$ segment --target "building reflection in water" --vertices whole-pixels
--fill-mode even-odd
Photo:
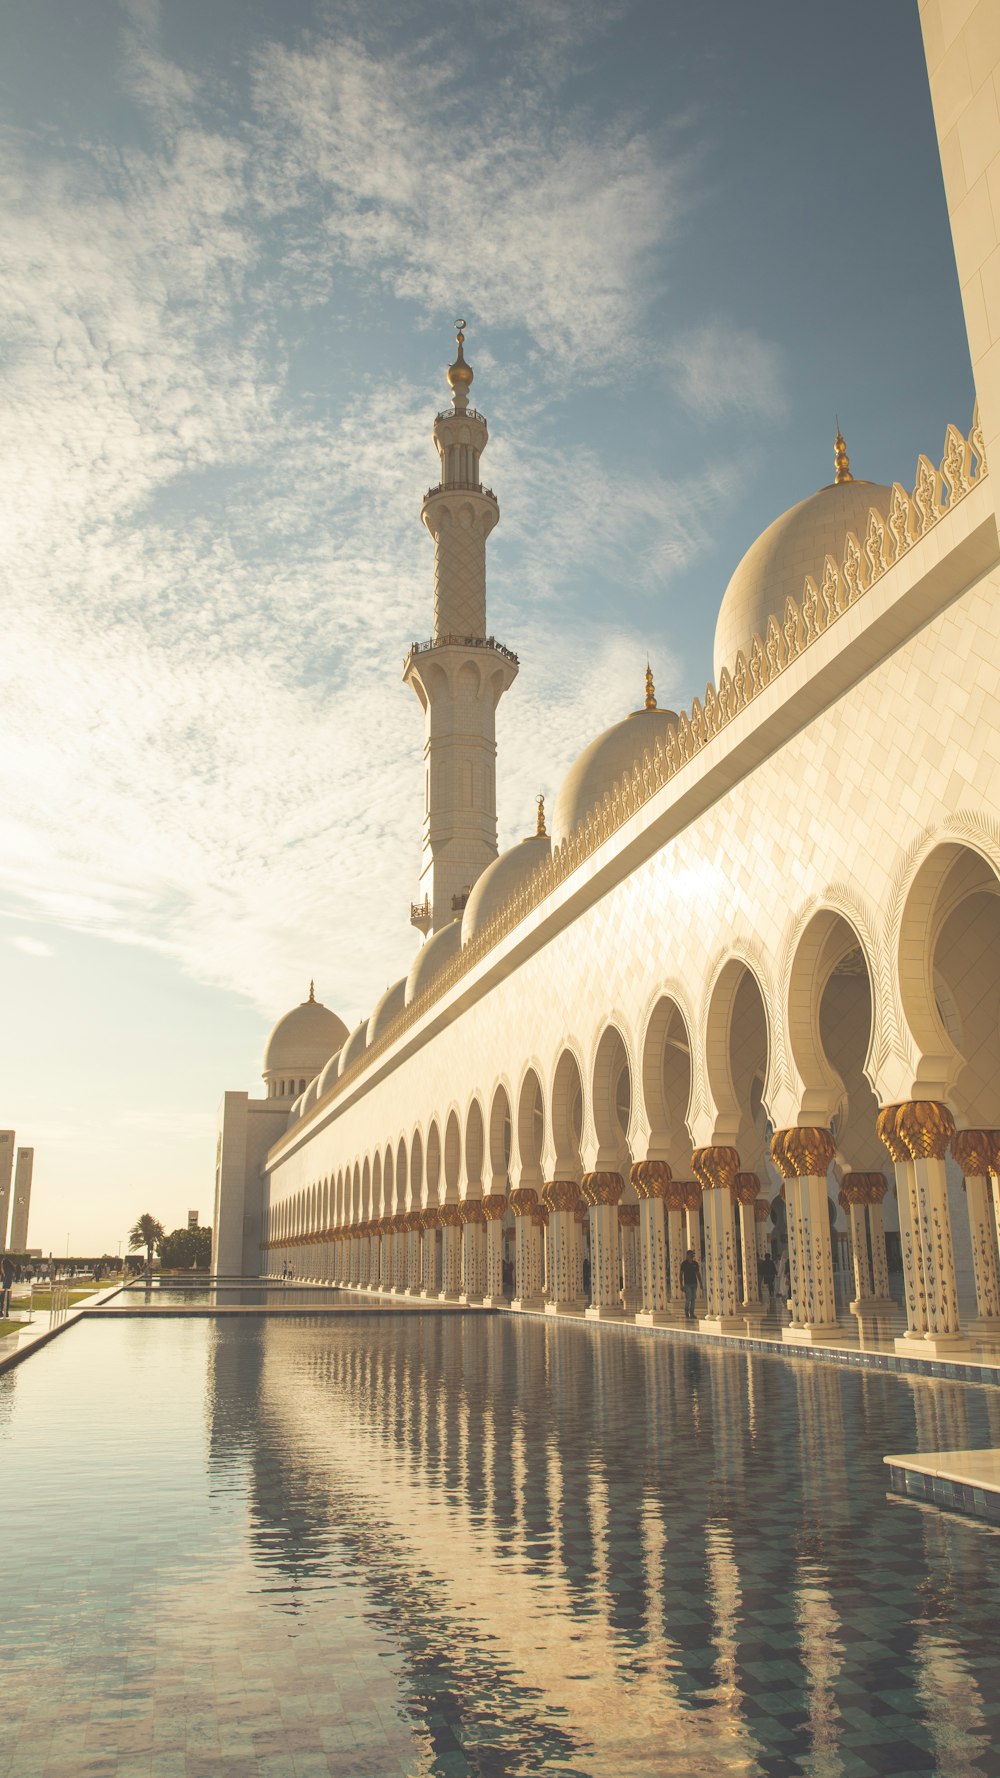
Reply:
[[[848,1370],[822,1361],[759,1357],[551,1323],[418,1315],[352,1322],[219,1324],[214,1334],[210,1441],[213,1472],[249,1476],[253,1554],[265,1581],[293,1612],[310,1608],[333,1563],[348,1559],[368,1617],[399,1651],[405,1705],[424,1736],[428,1772],[448,1771],[447,1750],[465,1747],[470,1771],[643,1774],[792,1773],[834,1778],[858,1769],[842,1740],[885,1746],[888,1697],[895,1739],[912,1720],[913,1749],[933,1747],[941,1774],[981,1774],[991,1726],[982,1695],[1000,1589],[975,1552],[990,1533],[886,1500],[882,1453],[953,1435],[986,1444],[996,1409],[987,1391]]]

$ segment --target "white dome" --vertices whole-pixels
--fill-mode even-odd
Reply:
[[[370,1046],[374,1040],[392,1021],[404,1007],[405,1002],[406,976],[389,987],[376,1003],[368,1022],[366,1043]]]
[[[456,918],[427,938],[418,951],[407,977],[405,987],[405,1006],[409,1004],[428,987],[433,979],[461,949],[462,921]]]
[[[637,765],[641,772],[645,753],[652,757],[657,739],[664,741],[669,730],[677,725],[677,716],[673,711],[655,708],[640,710],[603,732],[588,746],[571,767],[557,795],[552,820],[552,846],[559,846],[627,773],[631,776]]]
[[[788,596],[800,602],[807,573],[819,580],[827,553],[838,565],[842,562],[847,533],[852,530],[863,542],[871,507],[887,515],[892,489],[881,484],[854,480],[827,486],[775,519],[747,550],[729,582],[717,619],[714,649],[714,672],[717,685],[723,666],[732,671],[738,651],[749,655],[755,633],[764,638],[771,614],[781,623]]]
[[[341,1049],[338,1074],[343,1074],[348,1067],[363,1054],[367,1044],[367,1020],[363,1020],[353,1030]]]
[[[536,867],[548,861],[551,855],[551,841],[548,836],[535,834],[525,839],[502,854],[481,873],[470,894],[463,914],[461,939],[464,946],[490,922],[501,907],[521,886]]]
[[[347,1028],[339,1017],[324,1005],[311,998],[278,1019],[266,1042],[262,1070],[265,1080],[270,1076],[295,1076],[310,1079],[321,1070],[331,1055],[340,1048],[347,1035]]]
[[[322,1098],[330,1089],[338,1077],[340,1052],[338,1050],[325,1065],[319,1077],[317,1098]]]

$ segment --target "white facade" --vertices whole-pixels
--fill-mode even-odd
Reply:
[[[996,489],[987,472],[990,439],[1000,427],[1000,348],[972,343],[980,405],[967,436],[951,426],[942,448],[891,489],[854,481],[838,438],[835,482],[773,525],[735,571],[719,617],[717,680],[687,713],[656,712],[654,696],[585,751],[560,793],[551,845],[503,855],[460,928],[452,910],[489,863],[488,805],[471,812],[448,868],[427,887],[432,936],[387,1016],[373,1017],[355,1054],[317,1074],[261,1163],[220,1189],[239,1197],[241,1228],[260,1227],[259,1269],[434,1296],[505,1300],[503,1232],[516,1226],[514,1304],[596,1316],[669,1320],[681,1313],[678,1268],[686,1246],[704,1247],[703,1325],[723,1331],[760,1312],[755,1259],[765,1235],[789,1250],[792,1340],[827,1338],[836,1318],[828,1198],[840,1201],[838,1226],[853,1251],[855,1300],[876,1309],[888,1295],[885,1234],[898,1235],[910,1346],[947,1352],[971,1317],[980,1333],[999,1328],[996,1207],[1000,1144],[1000,723],[996,698],[1000,619]],[[948,143],[966,115],[936,66],[945,7],[921,8],[964,293],[977,281],[992,339],[1000,343],[1000,278],[947,170]],[[509,678],[462,707],[489,712],[488,733],[454,717],[458,684],[478,650],[462,641],[458,669],[437,694],[450,711],[442,758],[489,754],[493,705]],[[1000,216],[1000,123],[983,124],[973,94],[975,166]],[[963,9],[980,35],[962,50],[977,79],[997,83],[1000,37],[983,74],[988,5]],[[424,873],[438,869],[429,791]],[[442,526],[437,526],[437,608],[442,609]],[[427,695],[427,758],[439,741]],[[461,616],[486,634],[485,605]],[[469,527],[491,528],[474,498]]]

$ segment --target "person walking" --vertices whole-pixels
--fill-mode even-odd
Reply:
[[[775,1305],[775,1286],[777,1271],[772,1253],[768,1250],[762,1256],[758,1265],[759,1286],[762,1291],[766,1290],[769,1309],[773,1312]]]
[[[9,1255],[5,1255],[0,1266],[0,1319],[5,1319],[9,1315],[12,1287],[16,1274],[15,1264]]]
[[[685,1298],[685,1318],[691,1321],[695,1320],[695,1301],[697,1293],[702,1284],[702,1274],[693,1249],[688,1249],[686,1256],[680,1267],[680,1276]]]

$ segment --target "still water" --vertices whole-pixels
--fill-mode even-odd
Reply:
[[[4,1605],[0,1615],[0,1778],[504,1778],[535,1773],[561,1778],[682,1778],[1000,1774],[1000,1541],[991,1528],[886,1498],[884,1452],[1000,1443],[1000,1392],[506,1317],[416,1315],[378,1320],[100,1321],[79,1326],[0,1380],[0,1520]]]

